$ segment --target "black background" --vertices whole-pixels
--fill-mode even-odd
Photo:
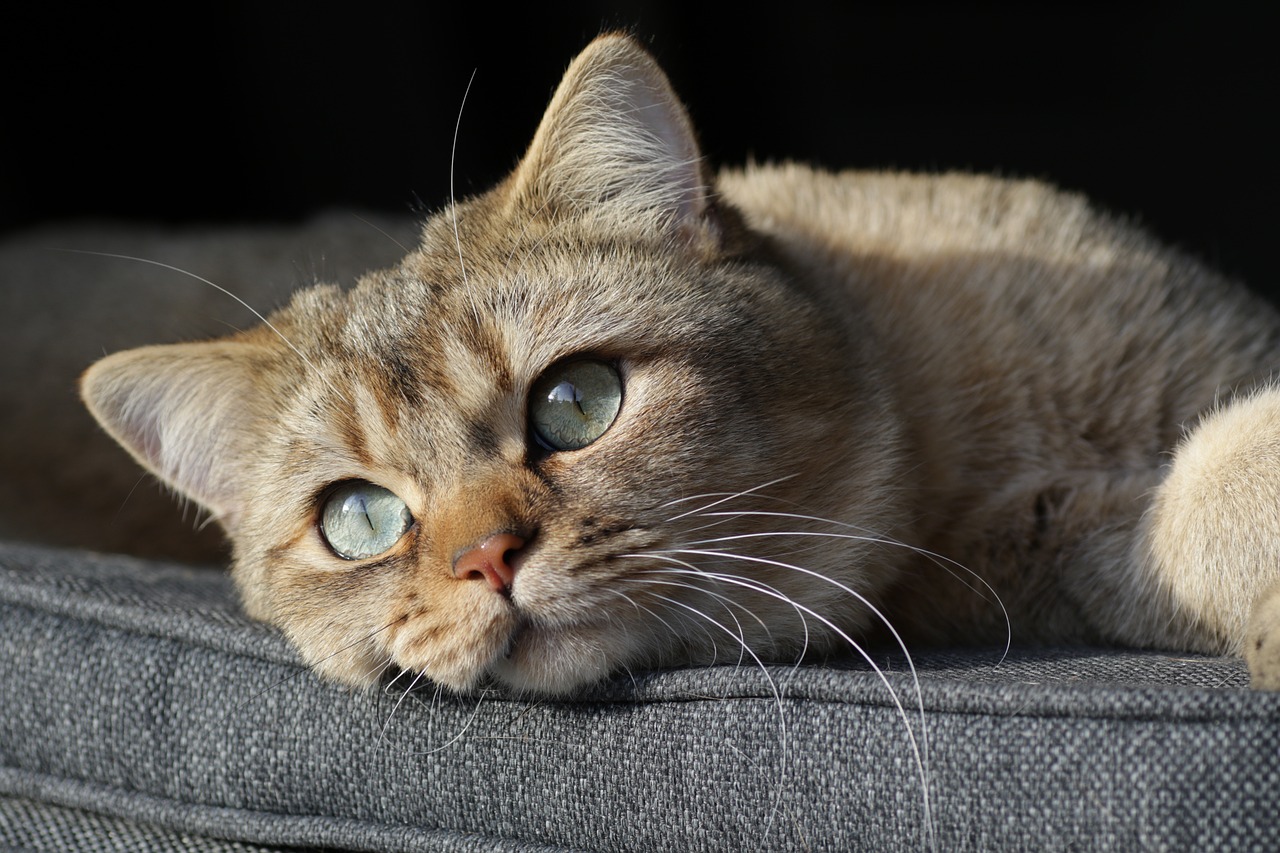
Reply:
[[[174,223],[287,220],[339,205],[396,211],[435,206],[448,197],[451,167],[459,195],[481,190],[508,170],[523,150],[551,91],[573,54],[602,29],[630,28],[652,48],[690,108],[712,162],[798,158],[832,167],[977,170],[1044,179],[1088,194],[1109,210],[1134,216],[1158,234],[1269,294],[1274,284],[1276,63],[1275,28],[1217,7],[1171,4],[1110,9],[1048,4],[970,7],[947,4],[698,6],[688,3],[522,5],[516,12],[456,0],[452,6],[427,3],[173,5],[142,13],[105,8],[6,13],[2,69],[10,95],[0,122],[0,231],[57,220],[98,216]],[[452,162],[455,124],[474,70]]]

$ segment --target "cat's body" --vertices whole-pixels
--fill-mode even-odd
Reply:
[[[1266,383],[1280,358],[1280,321],[1267,307],[1192,262],[1038,184],[961,176],[833,175],[790,165],[725,173],[711,186],[684,112],[651,59],[625,37],[602,37],[571,66],[524,161],[502,186],[428,220],[420,250],[349,291],[321,287],[301,294],[269,324],[221,342],[130,351],[102,361],[85,376],[85,397],[108,430],[159,476],[211,510],[235,543],[235,574],[250,612],[281,626],[324,674],[367,684],[388,664],[464,690],[493,677],[518,689],[559,693],[623,668],[836,652],[891,625],[912,643],[1002,641],[1102,641],[1216,652],[1243,651],[1251,607],[1280,576],[1280,395]],[[1261,684],[1273,668],[1265,654],[1253,663]]]
[[[829,297],[872,327],[912,466],[896,484],[911,493],[907,541],[956,561],[994,586],[1006,609],[991,605],[989,590],[954,566],[916,556],[890,609],[899,628],[940,641],[1004,640],[1007,617],[1017,637],[1049,641],[1103,641],[1178,646],[1186,642],[1184,624],[1156,605],[1160,592],[1149,577],[1134,577],[1134,566],[1145,558],[1142,521],[1183,437],[1208,410],[1267,384],[1280,357],[1280,325],[1275,314],[1253,296],[1122,224],[1099,215],[1083,200],[1038,184],[964,175],[830,174],[789,166],[724,175],[719,185],[755,228],[774,237],[795,269],[829,292]]]

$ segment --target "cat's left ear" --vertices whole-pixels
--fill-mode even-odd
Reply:
[[[618,225],[656,228],[689,243],[719,243],[719,227],[713,203],[711,175],[702,157],[689,116],[656,61],[631,37],[616,34],[598,37],[571,64],[550,103],[528,151],[513,176],[515,190],[537,210],[547,210]]]

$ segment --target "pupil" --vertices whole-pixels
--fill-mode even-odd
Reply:
[[[348,506],[349,510],[358,515],[363,516],[371,532],[376,530],[375,526],[371,517],[367,500],[363,495],[356,494],[349,499]]]

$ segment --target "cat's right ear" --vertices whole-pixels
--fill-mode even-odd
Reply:
[[[265,397],[257,390],[254,378],[262,375],[268,354],[262,347],[231,341],[145,347],[113,354],[92,365],[81,378],[80,388],[83,401],[105,430],[146,468],[171,487],[202,505],[228,527],[232,527],[242,505],[245,450],[241,443],[256,433]]]

